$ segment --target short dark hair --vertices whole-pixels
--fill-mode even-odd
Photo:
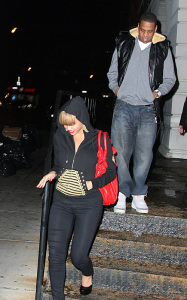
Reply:
[[[157,18],[155,14],[151,13],[145,13],[141,15],[139,20],[139,24],[140,24],[142,20],[147,22],[154,23],[155,23],[155,27],[157,24]]]

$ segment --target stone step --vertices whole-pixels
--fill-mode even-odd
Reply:
[[[123,214],[115,213],[111,211],[105,211],[100,228],[105,230],[122,231],[132,232],[137,237],[143,234],[151,234],[161,236],[165,236],[185,238],[187,235],[187,219],[168,217],[152,216],[145,214],[146,215],[140,214]]]
[[[186,258],[187,248],[185,245],[187,245],[187,241],[186,239],[167,237],[162,238],[157,236],[148,235],[144,235],[140,237],[135,237],[132,233],[122,232],[114,232],[103,230],[99,230],[90,254],[110,258],[122,259],[126,260],[143,262],[150,263],[156,263],[166,265],[186,266],[187,262]]]
[[[94,268],[94,287],[101,289],[107,289],[111,291],[119,291],[129,293],[136,295],[149,295],[157,297],[162,297],[165,299],[173,298],[174,299],[186,299],[187,295],[187,280],[185,277],[185,271],[180,269],[168,267],[166,268],[158,268],[158,266],[146,264],[127,264],[126,262],[119,260],[115,260],[105,259],[97,257],[92,258],[93,264],[98,266]],[[67,262],[66,282],[78,285],[80,285],[81,279],[81,273],[69,262]],[[164,273],[165,275],[161,275]]]
[[[115,293],[119,293],[121,298],[116,295],[119,299],[125,299],[125,296],[129,296],[127,293],[131,295],[132,299],[141,299],[140,297],[138,296],[147,297],[142,299],[155,299],[152,297],[159,297],[159,299],[186,299],[187,295],[187,289],[186,268],[175,266],[167,266],[167,269],[164,265],[153,263],[142,263],[138,261],[133,263],[127,260],[109,258],[94,256],[91,255],[94,267],[94,281],[95,298],[88,298],[91,299],[98,299],[98,290],[102,290],[107,294],[105,299],[111,299],[108,297],[115,297]],[[79,293],[79,288],[81,281],[81,272],[76,269],[72,264],[68,256],[66,267],[66,292],[68,296],[76,292],[76,298]],[[44,296],[50,295],[50,283],[48,279],[48,283],[45,289]],[[71,285],[76,285],[76,288],[75,288]]]
[[[72,284],[66,284],[65,289],[65,294],[66,300],[75,300],[79,299],[94,300],[115,300],[113,299],[122,300],[166,300],[166,298],[164,297],[159,297],[147,295],[145,299],[145,295],[138,294],[138,296],[131,293],[114,290],[115,291],[111,291],[107,289],[101,289],[97,288],[94,286],[91,294],[84,297],[80,295],[79,290],[80,286],[70,283]],[[51,290],[47,290],[43,292],[43,298],[40,300],[52,300]],[[174,298],[177,299],[182,299],[180,298]]]
[[[123,259],[117,259],[105,257],[103,257],[95,255],[90,255],[91,258],[93,263],[94,268],[97,267],[105,269],[117,270],[135,272],[147,274],[152,275],[156,275],[167,276],[175,278],[183,278],[185,279],[187,275],[187,267],[183,266],[178,266],[168,265],[167,267],[163,264],[157,263],[143,262],[136,260],[138,261],[131,261]],[[67,268],[71,265],[71,261],[69,257],[67,259]],[[187,278],[186,281],[187,283]]]
[[[106,210],[104,214],[100,228],[90,254],[94,265],[94,284],[93,292],[86,299],[100,300],[101,298],[109,300],[116,299],[130,300],[149,299],[176,299],[181,300],[187,298],[186,259],[186,240],[187,220],[169,217],[164,217],[135,214],[119,214]],[[76,269],[71,263],[70,259],[68,256],[66,267],[66,286],[65,291],[67,300],[80,299],[79,288],[81,281],[81,272]],[[50,292],[50,279],[43,294],[45,300],[52,299]]]
[[[109,239],[123,240],[130,241],[146,243],[151,243],[160,245],[182,247],[186,247],[187,245],[187,237],[181,237],[163,236],[157,235],[144,233],[140,235],[136,236],[133,232],[123,231],[119,231],[109,230],[99,229],[98,234],[97,232],[97,237],[103,237]]]

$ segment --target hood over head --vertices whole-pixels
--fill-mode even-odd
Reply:
[[[79,96],[77,96],[67,101],[62,107],[59,111],[57,118],[57,125],[59,129],[64,129],[64,127],[63,125],[59,123],[59,114],[62,112],[60,111],[65,111],[65,112],[70,114],[75,115],[78,120],[85,125],[89,132],[94,130],[90,122],[90,117],[86,106],[84,102],[84,99]]]

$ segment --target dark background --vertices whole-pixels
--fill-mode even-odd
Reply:
[[[49,1],[39,0],[1,0],[0,19],[0,34],[1,38],[0,57],[0,96],[3,97],[7,87],[16,84],[17,79],[20,75],[22,86],[35,88],[40,96],[40,102],[53,103],[55,99],[57,90],[80,91],[85,88],[90,94],[97,95],[108,91],[108,84],[106,74],[108,70],[115,45],[115,37],[121,32],[127,31],[130,28],[137,25],[139,14],[145,10],[148,1],[132,0],[118,0],[114,1],[110,0],[53,0]],[[12,27],[18,27],[17,31],[13,35],[11,32]],[[89,79],[90,74],[94,75],[93,79]],[[26,70],[31,66],[32,68],[30,72]]]

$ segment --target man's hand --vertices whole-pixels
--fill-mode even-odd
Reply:
[[[179,133],[182,135],[184,132],[183,126],[181,125],[179,125]]]
[[[157,97],[157,92],[155,91],[152,92],[154,99],[154,101]]]
[[[115,91],[116,96],[118,93],[119,88],[118,87]]]

